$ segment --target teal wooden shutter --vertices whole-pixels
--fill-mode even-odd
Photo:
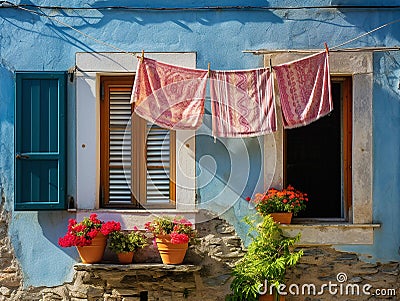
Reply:
[[[66,209],[66,163],[65,144],[66,80],[66,74],[59,72],[51,73],[42,72],[38,73],[16,73],[15,131],[15,210],[41,210]]]

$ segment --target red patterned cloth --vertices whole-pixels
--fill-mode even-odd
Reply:
[[[329,62],[328,53],[326,51],[292,62],[272,67],[276,74],[280,97],[280,101],[283,115],[284,128],[293,128],[306,125],[324,116],[333,110],[333,105],[331,95],[331,87],[329,69]]]
[[[214,137],[249,137],[267,134],[276,131],[276,116],[275,105],[273,99],[273,87],[272,76],[268,68],[240,71],[210,71],[210,91],[212,111],[213,116],[212,121],[212,129]]]
[[[163,63],[147,58],[139,58],[139,62],[135,78],[131,101],[135,103],[134,111],[138,115],[143,118],[164,128],[177,130],[192,130],[196,129],[201,125],[204,113],[204,105],[208,71],[206,70],[197,70],[175,66]]]

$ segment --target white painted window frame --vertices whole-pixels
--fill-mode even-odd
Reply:
[[[352,101],[353,109],[352,124],[353,128],[352,147],[352,209],[349,213],[349,221],[341,223],[330,222],[325,223],[317,222],[305,225],[295,224],[284,226],[284,230],[291,235],[300,232],[302,233],[301,243],[307,245],[332,244],[373,244],[373,229],[380,226],[373,223],[373,200],[372,196],[373,174],[372,121],[373,73],[373,51],[330,52],[330,72],[332,76],[352,76]],[[264,143],[264,172],[264,183],[277,187],[282,186],[284,176],[283,151],[283,126],[278,121],[278,131],[272,135],[265,136]],[[303,53],[275,52],[271,51],[264,55],[264,65],[269,66],[271,61],[273,65],[285,63],[310,55]]]
[[[135,74],[137,67],[136,53],[91,53],[83,52],[76,54],[76,139],[77,143],[76,150],[76,182],[76,193],[77,219],[80,220],[91,212],[97,213],[100,218],[106,220],[114,219],[121,222],[124,229],[130,229],[134,226],[142,227],[153,215],[182,215],[194,222],[196,213],[195,194],[195,131],[176,131],[176,209],[134,210],[116,210],[100,208],[100,115],[100,77],[106,75],[122,75]],[[196,52],[189,53],[145,53],[147,57],[183,67],[196,68]]]

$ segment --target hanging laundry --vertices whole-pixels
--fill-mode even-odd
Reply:
[[[279,91],[281,108],[282,108],[284,128],[293,128],[306,125],[319,119],[333,110],[329,69],[329,60],[327,51],[319,53],[293,62],[272,67],[276,74]]]
[[[239,71],[210,71],[210,91],[212,111],[212,130],[214,137],[249,137],[267,134],[276,131],[276,116],[275,105],[273,99],[273,86],[272,75],[269,69],[263,68],[261,69]]]
[[[164,128],[178,130],[195,130],[201,125],[204,113],[204,105],[208,71],[206,70],[197,70],[175,66],[163,63],[147,58],[139,58],[139,62],[135,78],[131,101],[135,103],[134,111],[138,115],[143,118]]]

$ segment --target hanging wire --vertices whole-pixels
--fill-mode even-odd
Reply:
[[[337,49],[339,48],[350,43],[355,41],[363,37],[381,29],[390,25],[400,22],[400,19],[397,19],[384,24],[367,32],[353,38],[342,43],[329,48],[330,52],[331,50],[342,51],[362,51],[363,49],[378,50],[400,50],[399,47],[369,47],[349,49]],[[286,50],[273,50],[269,51],[263,50],[246,50],[242,52],[247,52],[257,54],[262,54],[276,52],[278,51],[283,52],[289,52],[308,53],[312,53],[322,51],[322,49],[311,49],[313,50],[307,49],[290,49]]]
[[[86,37],[87,38],[92,40],[99,44],[106,46],[123,53],[134,55],[133,53],[122,49],[114,45],[98,39],[77,29],[70,25],[64,22],[59,20],[55,16],[50,16],[44,13],[29,9],[20,5],[17,5],[7,1],[1,1],[0,3],[2,6],[5,2],[8,5],[5,7],[11,7],[16,8],[38,15],[49,19],[71,29],[72,30]],[[381,29],[390,25],[400,22],[400,19],[397,19],[382,25],[365,33],[358,36],[333,47],[330,47],[330,51],[341,47],[359,39],[363,37]],[[40,6],[28,5],[31,6],[40,8]],[[310,8],[308,7],[301,7],[304,8]]]
[[[330,47],[330,49],[334,49],[339,48],[343,46],[359,39],[363,37],[381,29],[387,26],[400,22],[400,19],[398,19],[384,24],[376,28],[358,36],[354,38],[340,44],[333,47]]]

